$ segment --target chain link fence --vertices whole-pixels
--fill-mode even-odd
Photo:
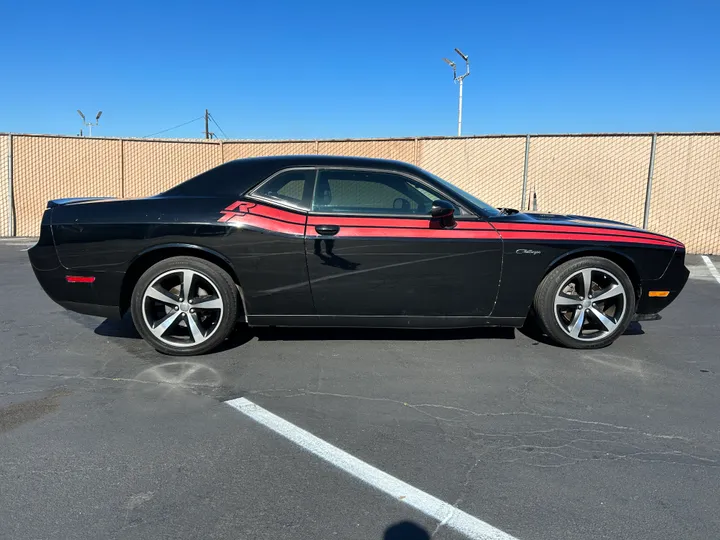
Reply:
[[[677,238],[684,242],[689,252],[715,254],[720,254],[720,136],[706,135],[657,135],[652,186],[650,197],[648,228]]]
[[[318,154],[376,157],[411,162],[453,183],[495,206],[606,218],[644,227],[682,240],[691,252],[720,253],[720,143],[720,134],[669,134],[651,135],[606,134],[602,135],[552,135],[352,140],[264,141],[111,139],[24,135],[0,135],[0,236],[32,236],[38,233],[39,222],[47,200],[64,197],[104,196],[132,198],[150,196],[224,162],[240,158],[275,155]]]
[[[185,179],[193,177],[222,163],[222,147],[218,144],[201,141],[195,142],[181,142],[120,140],[123,177],[121,196],[129,198],[147,197],[169,189]]]
[[[419,140],[418,165],[458,186],[468,192],[497,207],[520,208],[524,173],[524,160],[526,144],[526,136],[519,137],[498,137],[451,139],[435,139]]]
[[[13,235],[13,221],[10,180],[10,136],[4,135],[0,135],[0,237],[10,236]]]
[[[530,139],[527,179],[530,208],[536,206],[543,211],[554,213],[584,215],[609,219],[638,226],[643,226],[645,196],[648,178],[652,136],[537,136]],[[525,208],[529,205],[526,199]]]

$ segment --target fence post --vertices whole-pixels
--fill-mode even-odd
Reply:
[[[643,223],[643,229],[647,229],[648,225],[650,210],[653,177],[654,171],[654,166],[656,150],[657,134],[653,134],[652,137],[650,159],[648,174],[645,203]]]
[[[316,139],[315,142],[315,154],[318,155],[319,153],[319,140]]]
[[[530,134],[527,134],[526,137],[525,147],[524,162],[523,179],[521,200],[521,204],[519,208],[521,211],[524,206],[527,187],[528,171],[529,154],[530,146]]]
[[[10,237],[15,237],[15,206],[14,197],[13,174],[13,135],[9,133],[8,138],[8,203],[9,207],[8,210],[9,222],[8,233]]]
[[[417,137],[415,137],[414,140],[413,157],[414,161],[414,165],[419,166],[420,166],[418,153],[419,141]]]
[[[121,156],[121,179],[120,192],[121,198],[125,199],[125,169],[124,164],[125,166],[124,147],[124,139],[120,139],[121,146],[120,147],[121,153],[120,158]]]

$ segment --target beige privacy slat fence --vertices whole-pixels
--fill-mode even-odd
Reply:
[[[13,219],[11,210],[10,189],[10,137],[6,136],[0,135],[0,237],[12,235],[11,227]]]
[[[111,139],[24,135],[0,135],[0,236],[37,236],[40,219],[47,201],[54,198],[92,196],[139,197],[154,195],[192,176],[227,161],[245,157],[290,154],[327,154],[377,157],[402,160],[423,167],[496,206],[603,217],[642,226],[681,239],[692,253],[720,253],[720,134],[641,134],[494,136],[455,138],[428,137],[399,139],[288,141],[214,141]]]

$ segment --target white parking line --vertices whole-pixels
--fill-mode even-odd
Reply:
[[[443,524],[475,540],[517,540],[517,539],[455,507],[378,469],[302,429],[244,398],[239,398],[224,402],[245,415],[301,447],[311,453],[392,497],[397,501],[408,505]]]
[[[720,282],[720,273],[715,266],[708,256],[702,255],[701,258],[702,258],[711,274],[715,279],[719,284]]]

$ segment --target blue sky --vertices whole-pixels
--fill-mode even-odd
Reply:
[[[81,128],[78,107],[88,116],[104,110],[97,136],[144,136],[199,117],[207,107],[231,138],[305,138],[452,135],[456,132],[457,90],[443,56],[455,57],[454,46],[470,55],[472,72],[465,82],[464,134],[517,133],[689,131],[720,131],[720,2],[630,0],[595,2],[458,1],[384,0],[187,2],[21,1],[3,2],[0,34],[0,131],[75,134]],[[203,126],[200,120],[164,135],[181,137],[200,137]]]

